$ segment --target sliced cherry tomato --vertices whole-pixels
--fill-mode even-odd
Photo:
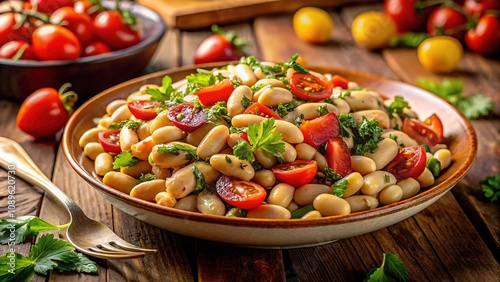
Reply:
[[[81,44],[76,36],[69,30],[61,26],[50,24],[46,24],[39,27],[33,32],[32,43],[35,53],[40,60],[74,60],[80,57],[81,51]]]
[[[437,133],[432,129],[422,122],[416,119],[412,118],[406,118],[403,122],[402,131],[404,132],[412,138],[416,140],[420,144],[427,144],[431,146],[435,146],[440,141]]]
[[[138,31],[127,24],[124,19],[121,13],[115,10],[109,11],[103,11],[98,14],[94,20],[94,30],[99,39],[104,42],[114,50],[117,50],[132,46],[138,43],[141,39],[140,35]]]
[[[248,135],[246,132],[241,132],[240,131],[239,136],[247,142],[249,142]]]
[[[162,103],[158,101],[146,100],[135,100],[137,101],[132,101],[127,104],[128,107],[133,116],[141,120],[149,120],[154,119],[157,115],[157,109],[162,107],[163,105]]]
[[[348,89],[348,83],[349,81],[345,78],[339,75],[334,75],[330,80],[334,87],[340,87],[343,89]]]
[[[24,41],[19,40],[15,40],[7,43],[0,47],[0,58],[18,59],[25,60],[37,60],[37,58],[33,48],[30,44]]]
[[[52,13],[50,17],[50,21],[54,23],[61,23],[61,26],[64,26],[76,35],[82,45],[89,43],[92,39],[94,35],[92,18],[86,14],[76,12],[74,8],[65,6],[58,9]]]
[[[439,117],[435,114],[432,114],[430,117],[425,120],[424,121],[425,126],[426,125],[436,133],[437,137],[437,142],[439,143],[443,140],[444,136],[443,130],[444,131],[442,122]]]
[[[486,14],[480,18],[475,28],[470,29],[466,34],[465,39],[466,44],[469,49],[477,53],[484,55],[492,55],[500,53],[500,20],[499,16],[490,14]]]
[[[299,127],[304,136],[304,142],[312,146],[317,149],[320,145],[325,143],[331,138],[339,136],[340,126],[337,117],[334,113],[328,113],[328,114],[321,116],[311,120],[307,120],[303,122]]]
[[[303,100],[312,101],[320,101],[330,97],[332,94],[332,88],[330,83],[325,79],[311,74],[307,74],[295,72],[291,77],[289,81],[291,92],[298,98]]]
[[[198,110],[195,109],[193,104],[185,103],[184,104],[180,104],[170,108],[169,110],[168,117],[176,127],[186,132],[191,132],[197,129],[203,125],[207,121],[207,116],[206,112],[202,109]]]
[[[121,129],[117,129],[115,130],[108,130],[100,131],[98,134],[98,140],[102,147],[105,152],[118,154],[121,153],[121,149],[119,143],[120,133]]]
[[[36,138],[41,138],[53,136],[65,126],[73,110],[74,105],[77,99],[76,95],[73,91],[65,92],[68,88],[64,85],[59,91],[52,88],[42,88],[37,90],[28,96],[23,102],[17,115],[16,123],[19,128],[26,133]]]
[[[297,160],[290,163],[284,163],[276,166],[271,169],[273,173],[280,182],[286,183],[295,187],[299,187],[309,183],[313,180],[316,174],[317,170],[317,165],[316,161],[312,160]]]
[[[351,159],[350,151],[347,145],[343,140],[343,139],[339,137],[330,138],[326,144],[326,151],[325,153],[327,161],[328,167],[334,170],[338,174],[344,177],[352,172]]]
[[[222,82],[212,85],[207,86],[198,91],[197,95],[202,105],[206,107],[210,107],[216,104],[217,102],[222,101],[227,102],[227,101],[235,88],[233,84],[227,80],[222,81]]]
[[[84,46],[82,52],[82,57],[86,57],[98,55],[105,54],[112,52],[111,48],[101,41],[93,41]]]
[[[420,146],[413,146],[411,147],[406,147],[400,150],[396,156],[384,169],[385,171],[389,172],[395,176],[398,181],[408,178],[412,178],[416,179],[422,174],[426,166],[426,152],[424,147]]]
[[[445,35],[452,36],[459,40],[459,41],[463,41],[465,35],[465,31],[467,22],[467,16],[458,10],[454,8],[443,5],[434,10],[430,15],[427,24],[427,33],[432,36],[441,35]]]
[[[218,180],[216,184],[216,189],[218,194],[224,201],[233,206],[239,208],[247,210],[255,208],[261,205],[267,195],[266,190],[260,185],[254,182],[238,180],[234,180],[228,177],[229,176],[222,175]]]
[[[250,114],[257,115],[268,118],[273,118],[276,120],[281,120],[281,118],[279,115],[269,108],[261,103],[255,102],[244,111],[244,114]]]

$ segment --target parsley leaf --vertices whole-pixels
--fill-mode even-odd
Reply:
[[[120,129],[124,127],[126,127],[133,130],[137,130],[142,124],[142,122],[134,120],[125,120],[119,123],[114,123],[109,125],[108,129],[113,130]]]
[[[206,183],[205,177],[204,176],[200,171],[196,165],[194,165],[193,168],[193,173],[195,177],[196,181],[195,191],[196,190],[198,191],[203,189]]]
[[[340,175],[334,170],[328,167],[324,167],[326,168],[322,171],[324,172],[318,172],[315,177],[315,179],[322,183],[325,183],[332,184],[341,179],[342,179],[342,176]]]
[[[138,163],[140,159],[135,158],[131,152],[129,151],[123,151],[122,153],[118,154],[113,162],[113,169],[118,169],[122,167],[129,167],[134,165]]]
[[[143,174],[142,172],[141,175],[139,178],[140,182],[144,182],[151,181],[157,179],[155,175],[151,173]]]
[[[494,202],[498,200],[500,197],[500,174],[495,174],[497,175],[492,175],[480,181],[480,186],[483,193],[486,198],[489,198],[490,202]]]
[[[379,268],[375,268],[369,271],[364,281],[367,282],[390,281],[410,281],[410,279],[405,266],[398,258],[395,254],[387,253],[383,253],[383,260],[382,264]]]
[[[399,96],[395,96],[394,101],[388,106],[386,108],[390,117],[393,117],[393,114],[396,114],[402,117],[408,116],[404,113],[404,108],[411,109],[407,101],[405,101],[403,97]]]
[[[182,98],[181,96],[180,98],[178,93],[173,87],[172,82],[172,78],[169,76],[165,76],[162,80],[162,84],[160,88],[147,88],[146,91],[147,94],[151,95],[151,100],[159,101],[161,102],[172,101],[176,100],[175,101],[182,102]]]
[[[275,122],[274,118],[264,119],[260,124],[252,124],[248,125],[247,133],[249,142],[250,144],[243,140],[239,140],[233,148],[233,152],[235,156],[242,160],[246,160],[250,162],[254,161],[253,152],[260,148],[265,152],[280,159],[283,157],[279,153],[285,151],[285,144],[282,140],[282,134],[279,132],[275,132]]]
[[[354,145],[351,150],[351,154],[356,155],[363,155],[366,153],[371,153],[378,147],[377,143],[384,138],[382,136],[383,129],[379,125],[378,120],[369,120],[363,116],[361,124],[357,125],[353,117],[349,114],[344,113],[338,117],[340,125],[341,131],[340,129],[341,136],[346,137],[350,137],[351,133],[347,130],[350,128],[352,132],[353,142],[354,140]]]
[[[453,104],[469,119],[476,119],[482,116],[488,115],[489,111],[493,109],[493,103],[491,99],[481,94],[477,94],[468,96],[463,96],[463,90],[464,88],[462,79],[445,78],[441,83],[427,79],[417,79],[417,85],[437,95]]]
[[[22,216],[12,219],[4,219],[0,220],[0,244],[7,244],[13,241],[17,244],[24,242],[27,237],[32,236],[38,235],[40,232],[52,230],[56,230],[67,227],[67,225],[54,225],[47,222],[35,216]],[[15,238],[10,238],[11,229],[15,229]]]
[[[229,125],[231,123],[231,119],[228,114],[228,110],[226,104],[227,103],[223,101],[219,101],[214,105],[207,111],[207,122],[209,122],[215,124],[220,124],[222,120],[226,121]]]
[[[346,189],[347,191],[348,180],[344,178],[342,178],[334,183],[332,186],[333,193],[335,196],[342,197],[345,193]]]
[[[329,112],[326,104],[323,104],[325,105],[321,105],[317,110],[316,108],[316,112],[318,112],[319,116],[322,116],[328,114]]]

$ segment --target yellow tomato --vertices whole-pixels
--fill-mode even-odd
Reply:
[[[330,34],[333,29],[333,23],[332,19],[329,14],[325,11],[321,9],[313,7],[305,7],[300,9],[294,14],[293,21],[293,27],[296,35],[302,40],[307,42],[316,43],[322,43],[327,42],[330,38]]]
[[[396,37],[396,26],[390,19],[388,16],[381,12],[373,11],[367,11],[356,16],[352,24],[351,29],[352,35],[355,41],[362,47],[372,50],[379,49],[390,46],[391,42]]]
[[[449,73],[456,69],[463,56],[463,48],[460,42],[455,38],[448,36],[436,36],[424,40],[418,47],[417,51],[418,59],[423,66],[428,70],[439,73]]]

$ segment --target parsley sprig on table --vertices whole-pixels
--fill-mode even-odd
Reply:
[[[481,189],[484,194],[484,196],[490,200],[490,202],[494,202],[499,200],[500,198],[500,174],[495,174],[497,175],[491,175],[484,179],[479,182],[480,184]]]
[[[463,96],[463,90],[464,88],[463,81],[459,79],[446,78],[440,83],[427,79],[417,79],[417,85],[439,96],[454,105],[469,119],[476,119],[482,116],[488,115],[489,111],[493,109],[493,103],[491,99],[481,94],[477,94],[468,96]]]
[[[382,265],[378,268],[371,269],[368,273],[364,281],[367,282],[392,281],[408,281],[410,280],[405,266],[398,258],[395,254],[387,253],[383,253],[383,260]]]
[[[233,148],[233,152],[235,156],[242,160],[246,160],[252,163],[255,159],[253,154],[257,149],[261,149],[265,152],[282,160],[282,156],[278,153],[285,151],[285,145],[282,139],[282,135],[280,132],[276,132],[275,121],[273,117],[262,121],[260,124],[251,124],[248,126],[247,133],[250,144],[243,140],[239,140]]]

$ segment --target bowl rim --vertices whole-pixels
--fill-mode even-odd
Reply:
[[[167,30],[167,26],[163,18],[159,13],[152,9],[135,2],[124,1],[120,2],[123,8],[128,9],[132,12],[132,14],[141,18],[151,20],[155,23],[155,27],[158,28],[158,32],[142,40],[138,43],[132,46],[114,51],[104,54],[87,57],[80,57],[75,60],[49,60],[45,61],[31,60],[16,60],[0,58],[0,65],[3,65],[13,67],[22,67],[39,68],[74,65],[83,64],[101,63],[110,61],[127,56],[127,55],[132,54],[147,48],[152,44],[160,40]]]
[[[478,145],[477,136],[471,123],[457,108],[445,100],[421,88],[401,81],[377,75],[353,70],[328,66],[310,66],[309,69],[327,69],[333,72],[337,70],[355,76],[363,76],[369,79],[413,88],[418,91],[425,92],[448,105],[461,119],[467,130],[467,136],[469,136],[469,152],[456,171],[449,177],[440,183],[436,184],[412,197],[398,202],[373,209],[344,215],[301,220],[279,219],[236,218],[196,213],[163,206],[133,197],[120,191],[105,185],[95,177],[87,172],[71,154],[71,143],[72,131],[80,122],[79,115],[88,105],[106,97],[110,93],[135,83],[139,83],[149,79],[174,73],[189,71],[194,71],[198,68],[208,69],[225,65],[232,62],[218,62],[205,64],[181,66],[148,74],[129,80],[103,91],[87,101],[75,111],[68,122],[62,138],[62,144],[63,152],[74,171],[95,189],[99,192],[120,200],[137,208],[165,216],[186,219],[197,222],[213,223],[223,225],[248,226],[263,228],[294,228],[317,227],[335,224],[343,224],[385,216],[420,205],[438,196],[442,196],[451,189],[463,178],[473,165],[477,154]]]

